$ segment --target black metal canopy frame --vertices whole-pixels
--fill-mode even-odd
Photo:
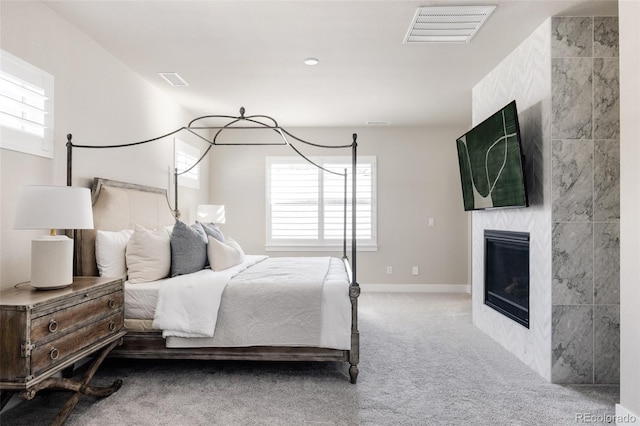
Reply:
[[[282,145],[290,147],[296,154],[311,164],[327,173],[330,173],[344,177],[344,214],[343,261],[347,262],[347,170],[341,173],[322,167],[303,154],[300,150],[293,145],[289,139],[311,146],[322,148],[338,149],[351,148],[352,166],[352,197],[351,204],[352,210],[351,225],[351,263],[347,267],[350,283],[358,289],[352,288],[350,292],[359,291],[356,276],[356,187],[357,153],[357,134],[353,133],[353,141],[347,145],[326,145],[314,143],[299,138],[280,126],[272,117],[264,115],[257,115],[245,116],[245,107],[240,107],[240,116],[218,115],[206,115],[191,120],[188,125],[152,139],[129,143],[101,146],[73,144],[72,139],[72,134],[67,134],[67,187],[72,185],[72,156],[74,148],[87,149],[110,149],[130,147],[155,142],[183,131],[189,132],[210,145],[195,163],[187,169],[179,172],[177,168],[174,169],[174,215],[177,219],[180,215],[178,207],[178,177],[190,171],[200,163],[207,155],[213,146],[249,146],[253,145],[268,146]],[[255,129],[275,131],[281,138],[281,142],[255,143],[229,143],[219,142],[218,138],[223,131],[238,130],[257,130]],[[206,125],[205,120],[222,120],[227,122],[220,125]],[[197,131],[207,131],[213,131],[211,141]]]
[[[322,348],[305,348],[301,353],[273,352],[274,348],[266,347],[238,348],[244,351],[238,355],[230,354],[227,347],[221,353],[219,348],[209,348],[187,355],[199,359],[245,359],[268,360],[299,359],[349,361],[349,373],[352,383],[356,383],[358,374],[359,352],[358,309],[358,300],[360,289],[356,277],[356,181],[357,159],[357,135],[353,134],[353,141],[347,145],[324,145],[308,142],[292,134],[280,126],[273,118],[263,115],[245,116],[245,109],[241,107],[239,116],[215,115],[207,115],[194,119],[186,126],[160,136],[147,140],[124,144],[96,146],[73,144],[71,134],[67,134],[67,185],[72,186],[72,158],[73,148],[104,149],[129,147],[154,142],[186,130],[209,144],[203,155],[188,169],[180,172],[175,167],[174,172],[175,198],[174,217],[179,218],[178,201],[178,176],[188,172],[201,162],[214,145],[285,145],[294,150],[296,154],[323,171],[344,177],[344,215],[343,262],[348,276],[352,318],[351,325],[351,348],[347,351]],[[351,148],[352,156],[352,173],[351,260],[347,256],[347,169],[342,173],[327,169],[315,163],[290,142],[293,141],[320,148]],[[264,130],[276,132],[282,141],[275,143],[225,143],[218,141],[218,137],[226,130],[249,130]],[[145,337],[138,341],[135,332],[125,336],[125,347],[128,339],[137,348],[141,345],[154,344],[155,340]],[[129,348],[129,352],[122,348],[121,353],[137,357],[138,352]],[[162,352],[163,357],[180,357],[182,354]],[[207,120],[223,121],[222,125],[206,125]],[[210,131],[211,141],[197,132]],[[158,353],[158,349],[154,346],[149,353]],[[292,351],[297,348],[288,348]]]

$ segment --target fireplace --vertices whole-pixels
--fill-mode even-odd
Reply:
[[[529,329],[529,233],[491,230],[485,230],[485,258],[484,303],[492,308]]]

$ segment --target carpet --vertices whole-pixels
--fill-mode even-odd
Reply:
[[[122,388],[110,397],[98,400],[84,396],[67,421],[66,425],[477,425],[573,425],[581,423],[580,416],[590,415],[590,424],[607,424],[607,415],[613,415],[619,398],[619,387],[615,385],[556,385],[547,382],[471,324],[471,298],[464,294],[425,294],[363,293],[360,299],[361,358],[358,385],[349,384],[347,367],[344,363],[296,363],[134,360],[106,360],[91,384],[106,385],[118,378],[125,380]],[[30,401],[23,401],[0,416],[1,425],[37,425],[50,423],[69,394],[65,392],[43,392]]]

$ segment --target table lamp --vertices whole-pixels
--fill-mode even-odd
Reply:
[[[73,240],[64,235],[56,235],[56,229],[93,229],[92,207],[90,190],[86,188],[66,186],[38,185],[22,186],[19,191],[14,224],[14,229],[49,229],[51,234],[32,240],[31,253],[31,286],[38,289],[53,289],[65,287],[73,283],[73,253],[74,247]]]
[[[197,214],[199,222],[205,222],[217,224],[224,224],[226,219],[225,218],[225,205],[198,205]]]

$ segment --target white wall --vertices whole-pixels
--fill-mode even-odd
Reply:
[[[358,155],[377,155],[378,221],[378,252],[359,252],[357,261],[358,281],[362,284],[439,284],[468,285],[468,243],[467,214],[463,209],[456,150],[455,139],[467,130],[463,128],[377,128],[287,129],[307,141],[336,145],[350,144],[353,132],[358,134]],[[265,155],[296,155],[287,147],[214,147],[211,163],[212,177],[210,200],[226,206],[227,222],[222,226],[223,232],[235,238],[248,253],[264,253],[265,240]],[[304,153],[324,155],[350,155],[350,150],[309,150],[300,145]],[[414,277],[411,273],[412,266],[420,266],[420,275]],[[301,255],[297,253],[268,252],[269,255]],[[428,217],[435,218],[435,226],[428,227]],[[393,266],[393,275],[386,275],[386,266]],[[325,253],[305,253],[305,255],[328,255]]]
[[[30,279],[30,241],[42,231],[13,231],[13,218],[16,195],[19,187],[28,184],[66,184],[66,133],[72,133],[75,144],[102,145],[129,142],[151,138],[182,126],[193,116],[115,58],[87,36],[40,2],[13,2],[1,1],[0,6],[0,48],[52,74],[55,80],[54,159],[48,159],[0,149],[1,203],[0,234],[0,283],[4,288]],[[173,141],[164,139],[161,143],[122,150],[74,150],[74,185],[89,186],[91,179],[95,176],[167,188],[170,184],[169,167],[173,161]],[[208,193],[208,168],[205,164],[202,192],[183,190],[181,194],[181,207],[187,219],[193,217],[196,203],[206,200]],[[187,142],[194,140],[185,136]]]
[[[66,133],[72,133],[76,144],[101,145],[135,141],[159,135],[184,125],[193,115],[184,110],[79,30],[40,2],[2,2],[1,9],[0,47],[55,76],[55,136],[54,159],[47,159],[0,149],[2,204],[0,223],[0,279],[2,287],[29,280],[30,240],[42,232],[13,230],[13,213],[18,187],[27,184],[66,184]],[[300,135],[309,139],[349,143],[353,132],[360,133],[360,154],[378,155],[379,222],[378,231],[379,251],[362,254],[358,259],[359,281],[364,283],[445,284],[468,285],[468,265],[467,214],[463,213],[454,140],[468,129],[380,128],[359,129],[300,129]],[[227,205],[229,221],[225,227],[238,237],[251,252],[264,252],[264,155],[257,149],[248,154],[236,146],[225,150],[221,157],[214,150],[211,162],[216,168],[209,191],[208,164],[204,164],[204,179],[200,192],[182,188],[180,198],[184,220],[191,221],[195,216],[195,206],[200,202],[221,202]],[[172,142],[167,140],[161,144],[117,150],[74,150],[74,185],[88,186],[94,176],[170,188],[169,166],[172,158]],[[256,194],[257,198],[243,197],[235,191],[239,182]],[[411,266],[420,266],[420,276],[411,275]],[[248,224],[244,216],[248,210],[256,219]],[[427,227],[428,217],[435,217],[435,227]],[[386,266],[393,266],[394,275],[386,275]],[[232,167],[218,167],[221,162]]]
[[[620,56],[621,116],[621,219],[620,227],[621,243],[621,340],[620,401],[617,413],[622,414],[630,412],[640,419],[640,256],[640,167],[640,120],[640,3],[634,0],[624,0],[619,2]]]
[[[547,20],[473,88],[473,123],[478,124],[512,100],[516,100],[522,137],[522,143],[526,158],[526,173],[530,207],[523,209],[504,209],[474,212],[472,229],[473,297],[473,323],[543,377],[550,381],[551,313],[551,232],[550,169],[544,165],[550,163],[551,130],[550,125],[551,93],[551,53],[550,49],[551,23]],[[484,304],[484,233],[485,229],[525,232],[530,233],[530,328],[527,329]]]

